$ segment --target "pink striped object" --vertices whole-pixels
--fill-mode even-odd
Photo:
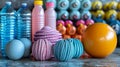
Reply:
[[[50,59],[52,56],[52,46],[51,42],[46,39],[40,39],[36,41],[35,41],[32,47],[32,55],[35,59],[39,61],[39,60],[42,61]]]

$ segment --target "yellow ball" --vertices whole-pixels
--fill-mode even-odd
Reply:
[[[92,9],[93,9],[97,10],[102,9],[102,2],[97,0],[98,1],[94,1],[92,4]]]
[[[83,35],[83,41],[84,47],[86,52],[93,57],[98,58],[103,58],[110,55],[110,53],[111,55],[114,50],[115,50],[117,43],[117,36],[115,32],[109,25],[102,23],[96,23],[92,25],[87,28]]]

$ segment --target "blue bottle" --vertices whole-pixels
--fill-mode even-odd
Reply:
[[[0,18],[1,28],[0,32],[2,32],[0,34],[1,38],[0,36],[1,41],[0,44],[1,42],[0,46],[1,45],[0,49],[1,49],[2,56],[5,57],[6,57],[5,50],[5,46],[10,40],[14,39],[15,33],[15,25],[16,17],[15,12],[16,12],[13,8],[11,2],[6,2],[6,4],[2,9],[0,13]]]
[[[113,13],[110,17],[110,18],[107,22],[116,32],[118,36],[120,33],[120,22],[117,20],[115,15]]]
[[[91,8],[91,1],[89,0],[82,0],[81,5],[81,9],[84,10],[90,10]]]
[[[69,6],[69,1],[67,0],[57,0],[57,6],[56,4],[57,9],[62,10],[67,10]]]
[[[90,19],[91,19],[91,15],[92,16],[90,12],[87,10],[83,11],[81,11],[81,19],[85,20]]]
[[[69,19],[69,15],[68,11],[64,10],[60,10],[57,14],[58,19],[57,17],[57,19],[62,20],[68,20]]]
[[[70,4],[69,6],[70,10],[79,10],[81,5],[80,1],[78,0],[69,0]]]
[[[93,17],[94,22],[98,23],[98,22],[102,23],[106,23],[105,20],[102,19],[102,15],[100,13],[97,17]]]
[[[1,24],[0,29],[0,51],[1,55],[5,56],[4,49],[6,43],[5,42],[5,37],[6,33],[5,35],[5,29],[7,28],[5,28],[7,20],[6,22],[6,15],[7,9],[11,6],[11,2],[6,2],[5,6],[4,6],[0,12],[0,26]]]
[[[56,8],[56,0],[44,0],[44,6],[45,6],[46,2],[53,2],[54,4],[54,8]],[[45,8],[46,8],[47,7],[45,7]]]
[[[78,20],[82,17],[80,17],[80,12],[76,10],[75,11],[71,11],[70,14],[70,20]]]
[[[28,9],[27,4],[28,3],[22,3],[22,4],[18,11],[17,12],[17,24],[16,22],[17,29],[16,33],[17,31],[17,39],[24,38],[32,39],[31,38],[31,11]]]

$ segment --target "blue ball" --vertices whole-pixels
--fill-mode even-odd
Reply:
[[[74,54],[74,47],[72,43],[70,42],[68,41],[70,40],[61,40],[57,42],[56,45],[54,45],[53,49],[55,58],[60,61],[67,61],[73,58]]]
[[[9,59],[16,60],[21,59],[23,57],[25,49],[24,45],[21,41],[17,40],[13,40],[11,41],[7,44],[5,49],[6,55],[7,55]]]
[[[29,57],[30,55],[30,51],[31,45],[32,45],[30,40],[26,38],[21,38],[20,41],[24,44],[25,48],[24,57]]]

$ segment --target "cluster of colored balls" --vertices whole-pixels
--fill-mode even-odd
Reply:
[[[54,47],[53,48],[54,55],[57,60],[62,61],[67,61],[73,58],[79,58],[83,53],[84,52],[83,45],[84,44],[80,43],[82,42],[77,39],[65,39],[67,40],[62,40],[58,41]]]
[[[75,25],[74,25],[72,21],[68,20],[64,22],[63,20],[58,20],[57,23],[57,30],[62,34],[63,38],[63,39],[76,38],[82,41],[82,37],[83,33],[86,29],[87,27],[95,23],[94,22],[94,21],[90,19],[89,19],[85,21],[83,20],[81,20],[77,21]]]
[[[22,58],[23,57],[29,57],[30,55],[31,41],[29,39],[25,38],[21,38],[20,40],[12,40],[6,45],[5,52],[8,58],[14,60],[18,60]]]

